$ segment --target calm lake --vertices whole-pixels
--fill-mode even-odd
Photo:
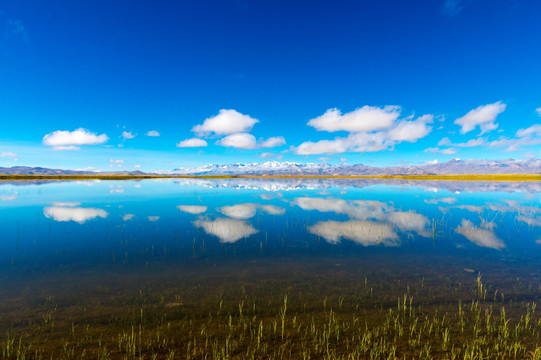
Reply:
[[[100,358],[123,359],[313,358],[407,359],[541,358],[541,322],[534,310],[541,295],[541,182],[478,182],[335,179],[167,179],[134,181],[0,182],[0,352],[4,358]]]

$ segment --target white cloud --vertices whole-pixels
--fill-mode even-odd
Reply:
[[[192,139],[187,139],[179,142],[175,145],[178,147],[184,148],[184,147],[188,148],[199,147],[205,147],[208,145],[206,141],[202,139],[198,138],[190,138]]]
[[[413,121],[403,120],[401,121],[388,132],[390,140],[398,142],[406,141],[407,142],[416,142],[417,140],[426,136],[430,133],[431,129],[427,124],[432,123],[434,117],[431,115],[424,115]]]
[[[537,114],[540,116],[541,116],[541,107],[540,107],[536,109]]]
[[[503,151],[517,151],[520,147],[527,146],[531,146],[541,144],[541,124],[535,124],[527,128],[519,129],[516,133],[516,138],[501,138],[497,140],[492,141],[486,144],[491,147],[508,147]]]
[[[125,139],[131,139],[135,138],[136,135],[131,132],[125,131],[123,131],[121,136]]]
[[[346,137],[336,137],[332,140],[321,140],[316,142],[308,141],[301,144],[294,149],[296,154],[301,155],[328,154],[334,154],[346,152],[374,152],[393,148],[397,144],[405,141],[414,142],[428,135],[432,129],[428,124],[433,122],[434,115],[424,115],[414,120],[406,119],[396,121],[400,113],[400,108],[396,106],[387,106],[383,108],[366,106],[347,114],[341,115],[339,110],[335,109],[328,110],[323,116],[310,120],[308,124],[319,130],[325,130],[330,132],[339,131],[347,131],[351,133]]]
[[[160,218],[160,216],[148,216],[147,219],[151,222],[155,222],[159,220]]]
[[[197,125],[192,128],[192,131],[198,134],[198,136],[204,136],[212,134],[219,135],[225,135],[237,133],[242,133],[250,131],[255,123],[257,123],[259,120],[252,118],[248,115],[244,115],[234,110],[221,109],[218,115],[205,119],[204,124]]]
[[[364,246],[384,245],[385,246],[398,246],[400,243],[399,238],[390,225],[367,221],[351,220],[346,222],[328,221],[320,222],[308,228],[309,232],[324,238],[330,243],[335,244],[339,242],[341,238],[346,238]]]
[[[9,157],[16,158],[17,156],[17,154],[12,152],[0,152],[0,157]]]
[[[286,144],[284,137],[280,136],[276,137],[271,137],[263,141],[260,145],[260,147],[267,148],[282,146],[282,145]]]
[[[159,137],[160,135],[161,134],[157,131],[155,130],[151,130],[149,131],[144,135],[151,137]]]
[[[105,218],[109,215],[105,210],[94,208],[73,207],[69,206],[53,206],[49,207],[45,207],[43,211],[45,216],[59,222],[64,222],[73,221],[82,224],[87,221],[97,218]]]
[[[428,148],[424,150],[424,152],[429,153],[438,153],[448,155],[452,155],[456,154],[456,150],[453,148],[442,149],[435,147],[437,148]]]
[[[56,150],[79,150],[78,145],[90,145],[101,144],[109,140],[106,134],[97,135],[82,128],[80,128],[73,131],[63,131],[59,130],[48,134],[43,137],[43,145],[51,146]]]
[[[532,135],[541,137],[541,124],[536,124],[527,128],[518,130],[516,133],[516,137],[521,137],[532,136]]]
[[[261,154],[260,157],[264,159],[269,158],[275,155],[275,154],[269,152],[265,152]]]
[[[120,159],[112,159],[112,157],[109,161],[111,164],[120,165],[124,164],[124,160]]]
[[[502,240],[497,237],[492,227],[480,228],[475,226],[470,220],[462,219],[461,226],[457,227],[454,231],[466,237],[470,241],[481,247],[485,247],[499,250],[505,248],[505,245]]]
[[[467,114],[460,118],[456,119],[454,123],[461,126],[461,135],[474,130],[478,125],[481,130],[481,135],[485,133],[496,129],[498,125],[495,121],[498,115],[505,111],[506,105],[499,101],[492,104],[482,105],[468,112]]]
[[[433,159],[435,160],[429,160],[425,161],[425,164],[430,165],[435,165],[440,163],[438,159]]]
[[[446,137],[442,138],[438,143],[437,146],[448,146],[452,145],[452,143],[448,137]]]
[[[219,218],[213,221],[205,220],[197,220],[192,223],[197,227],[202,227],[206,233],[216,236],[224,243],[233,243],[241,239],[252,235],[258,232],[258,231],[245,221],[241,220],[231,219]]]
[[[365,105],[361,108],[348,113],[343,114],[336,108],[327,110],[322,116],[309,120],[308,125],[313,127],[320,131],[334,132],[339,131],[355,132],[368,131],[372,131],[390,128],[393,124],[400,114],[400,108],[397,106],[386,106],[382,108]]]
[[[254,215],[255,217],[257,205],[252,203],[243,203],[245,204],[240,204],[229,206],[224,206],[219,209],[221,213],[231,218],[238,219],[247,219],[252,218]]]
[[[200,214],[206,212],[208,208],[206,207],[208,206],[192,205],[178,205],[177,207],[180,211],[192,214]]]
[[[256,138],[252,135],[248,133],[234,133],[236,134],[229,135],[225,137],[217,142],[220,145],[227,147],[231,147],[245,149],[252,149],[256,148]]]
[[[141,168],[141,165],[137,164],[133,166],[135,167],[133,168],[137,168],[137,169]]]
[[[343,138],[337,138],[334,140],[323,140],[316,142],[307,141],[295,148],[295,153],[299,155],[327,154],[333,154],[346,152],[349,149],[347,139]]]

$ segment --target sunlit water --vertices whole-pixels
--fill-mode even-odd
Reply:
[[[469,299],[478,279],[483,279],[490,296],[537,302],[541,280],[541,185],[537,182],[424,182],[310,179],[296,180],[227,179],[221,180],[177,179],[172,180],[55,182],[47,183],[15,182],[0,183],[0,310],[5,320],[1,322],[0,331],[25,331],[35,323],[43,323],[53,307],[58,327],[84,323],[98,324],[114,317],[129,317],[150,304],[155,314],[181,308],[184,314],[198,313],[205,314],[220,301],[236,302],[244,298],[257,299],[259,308],[278,306],[286,294],[292,306],[326,305],[327,299],[339,301],[367,290],[378,293],[371,306],[382,307],[396,302],[396,298],[416,287],[418,301],[431,305]]]

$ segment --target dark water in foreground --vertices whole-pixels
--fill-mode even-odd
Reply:
[[[420,182],[316,179],[263,181],[259,179],[199,180],[170,180],[57,182],[40,184],[28,182],[0,183],[0,353],[5,358],[171,358],[365,358],[370,359],[417,358],[422,359],[541,358],[541,321],[534,310],[541,294],[541,184],[537,182]]]

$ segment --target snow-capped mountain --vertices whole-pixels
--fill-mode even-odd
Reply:
[[[350,165],[342,164],[337,165],[309,163],[304,164],[291,162],[268,161],[263,163],[236,163],[227,165],[219,164],[213,164],[200,167],[184,167],[161,173],[180,175],[427,175],[468,174],[541,174],[541,159],[516,160],[512,159],[498,160],[466,160],[454,159],[444,163],[409,166],[374,167],[361,164]]]

